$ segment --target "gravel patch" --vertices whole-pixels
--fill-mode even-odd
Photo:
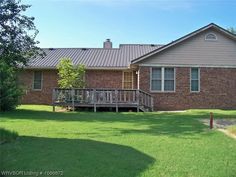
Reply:
[[[217,129],[221,128],[219,129],[225,129],[232,125],[236,125],[236,118],[232,119],[214,119],[213,122],[213,128],[219,128]],[[209,118],[207,119],[201,119],[200,121],[204,123],[204,124],[209,126],[210,122],[210,119]]]
[[[227,129],[229,126],[236,125],[236,118],[232,119],[214,119],[213,122],[213,128],[214,128],[233,138],[236,139],[236,135],[233,134],[228,131]],[[209,127],[211,126],[209,126],[210,122],[210,119],[209,118],[207,119],[202,119],[200,120],[201,122]]]

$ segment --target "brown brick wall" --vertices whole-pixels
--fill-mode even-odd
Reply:
[[[33,70],[26,70],[21,73],[19,79],[20,77],[20,81],[23,83],[23,87],[27,90],[25,90],[25,94],[22,99],[22,103],[27,104],[51,104],[52,102],[52,94],[53,88],[57,87],[57,80],[58,78],[56,70],[42,70],[43,72],[43,82],[42,89],[41,91],[37,91],[32,89],[33,80],[34,72]]]
[[[86,71],[86,78],[85,76],[86,82],[86,87],[89,88],[122,88],[122,71],[112,70],[90,70]]]
[[[122,87],[122,81],[123,73],[122,71],[114,70],[89,70],[87,71],[86,72],[86,87],[89,88],[114,88],[121,89]],[[133,73],[133,88],[136,89],[137,87],[137,75],[135,71]]]
[[[55,70],[42,70],[43,72],[43,87],[41,91],[36,91],[32,89],[33,79],[33,75],[34,71],[32,70],[26,70],[21,73],[19,77],[25,88],[26,88],[25,95],[23,96],[22,103],[27,104],[51,104],[52,102],[52,92],[53,88],[58,87],[57,82],[58,78],[57,71]],[[86,80],[86,87],[89,88],[115,88],[119,89],[122,88],[122,71],[112,70],[88,70],[87,69],[85,78]],[[136,75],[134,74],[135,78],[133,79],[136,79]],[[136,84],[135,80],[134,84]]]
[[[154,104],[155,110],[180,110],[192,108],[213,108],[232,109],[236,109],[236,69],[218,68],[200,68],[200,89],[201,89],[199,93],[190,93],[190,68],[182,68],[178,67],[176,70],[176,91],[173,93],[152,93],[154,100]],[[150,92],[150,67],[140,67],[140,89]]]

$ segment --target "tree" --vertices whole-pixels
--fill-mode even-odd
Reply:
[[[5,62],[1,61],[0,62],[0,111],[11,110],[15,108],[18,104],[20,99],[20,97],[22,94],[22,90],[18,88],[16,73],[16,71],[14,71],[14,68],[8,66]]]
[[[1,57],[0,59],[5,61],[8,65],[16,67],[20,65],[26,65],[29,59],[38,55],[40,51],[36,45],[40,42],[34,40],[37,34],[38,34],[38,30],[36,28],[34,24],[34,17],[28,17],[22,14],[25,10],[31,6],[29,5],[24,5],[20,4],[20,0],[1,0],[0,3],[0,45]]]
[[[62,88],[83,88],[85,85],[84,77],[85,75],[85,66],[83,65],[78,65],[74,66],[70,58],[62,58],[57,66],[59,78],[58,83],[61,89]]]
[[[17,71],[19,68],[25,66],[29,60],[39,54],[41,50],[37,47],[38,41],[34,40],[38,32],[33,22],[34,18],[22,14],[25,10],[31,6],[27,5],[22,5],[19,0],[0,0],[0,63],[1,67],[0,72],[0,110],[8,110],[13,109],[17,105],[20,98],[20,94],[21,92],[20,87],[16,79]]]
[[[227,30],[232,33],[236,35],[236,29],[232,27],[229,27]]]

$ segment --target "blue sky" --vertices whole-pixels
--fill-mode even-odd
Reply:
[[[27,10],[27,15],[35,17],[35,24],[39,32],[37,38],[40,42],[39,47],[102,47],[103,40],[110,38],[115,48],[121,44],[144,43],[153,44],[165,44],[174,40],[212,22],[216,23],[224,28],[232,27],[236,27],[236,0],[147,0],[21,0],[25,4],[32,4],[31,8]]]

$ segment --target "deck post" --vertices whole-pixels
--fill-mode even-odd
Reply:
[[[139,104],[140,94],[139,90],[136,90],[136,95],[137,101],[136,99],[137,103],[137,112],[139,112]]]
[[[75,111],[75,105],[74,101],[75,91],[74,89],[71,90],[72,102],[72,111]]]
[[[53,88],[52,100],[53,112],[55,112],[55,104],[54,106],[55,100],[55,96],[56,92],[55,94],[56,90],[54,89]]]
[[[151,110],[153,113],[154,109],[154,104],[153,97],[151,97]]]
[[[118,90],[116,88],[115,92],[115,96],[116,108],[116,112],[120,111],[118,109]]]
[[[94,108],[94,112],[96,112],[96,89],[93,89],[93,98]]]

